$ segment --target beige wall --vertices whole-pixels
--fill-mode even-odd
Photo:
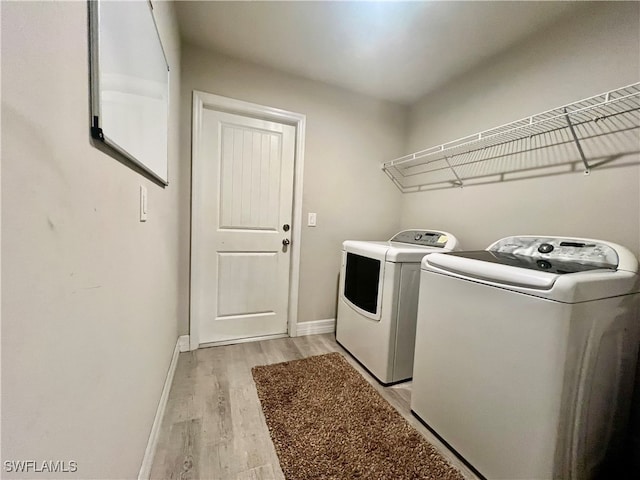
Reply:
[[[155,2],[155,13],[171,68],[170,187],[163,189],[92,146],[89,138],[87,2],[2,3],[2,460],[73,460],[79,463],[75,478],[133,478],[137,477],[177,336],[177,318],[186,318],[188,235],[180,234],[179,210],[189,202],[178,158],[179,71],[180,55],[176,21],[171,3]],[[146,185],[149,197],[149,219],[145,224],[138,221],[138,186]]]
[[[553,25],[424,98],[410,110],[407,153],[449,141],[638,81],[640,74],[640,4],[633,2],[618,4],[605,1],[605,4],[587,3]],[[636,254],[640,254],[640,175],[637,167],[595,169],[589,177],[582,173],[404,195],[402,207],[402,227],[426,224],[449,230],[460,237],[465,249],[485,248],[492,241],[507,235],[526,234],[572,235],[606,239],[624,244]]]
[[[405,132],[405,109],[398,106],[233,59],[192,46],[184,45],[182,59],[182,110],[181,153],[183,158],[190,159],[191,91],[197,90],[304,114],[307,118],[304,169],[303,206],[298,321],[303,322],[335,317],[341,242],[347,239],[385,239],[395,233],[399,225],[400,194],[379,167],[380,163],[401,151]],[[317,212],[318,227],[306,227],[307,212]],[[181,334],[189,332],[186,320],[180,327]]]

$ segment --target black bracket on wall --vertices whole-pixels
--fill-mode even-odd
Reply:
[[[104,136],[103,131],[99,126],[99,117],[97,116],[93,116],[93,120],[91,128],[91,134],[92,138],[102,141],[104,141]]]

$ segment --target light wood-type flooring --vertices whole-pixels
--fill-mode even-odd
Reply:
[[[337,344],[333,333],[300,337],[268,340],[258,342],[206,348],[180,354],[151,472],[151,479],[196,479],[243,480],[284,479],[262,412],[251,373],[252,366],[270,364],[338,351],[420,432],[454,465],[469,479],[477,478],[423,426],[410,413],[411,382],[407,382],[389,387],[383,387]]]

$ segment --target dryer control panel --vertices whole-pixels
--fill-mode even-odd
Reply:
[[[395,235],[390,241],[422,246],[431,247],[444,248],[451,238],[446,233],[442,232],[423,230],[405,230]]]

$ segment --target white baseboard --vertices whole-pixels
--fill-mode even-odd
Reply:
[[[298,323],[296,332],[297,336],[301,336],[317,334],[330,333],[335,332],[335,325],[336,321],[334,317],[329,319],[317,320],[314,321]]]
[[[178,336],[178,341],[179,351],[180,353],[188,351],[190,351],[190,340],[189,335],[183,335],[179,337]]]
[[[187,335],[178,337],[161,395],[151,430],[139,473],[138,480],[148,480],[150,477],[151,469],[158,442],[158,439],[166,407],[180,352],[189,350],[189,340]]]

